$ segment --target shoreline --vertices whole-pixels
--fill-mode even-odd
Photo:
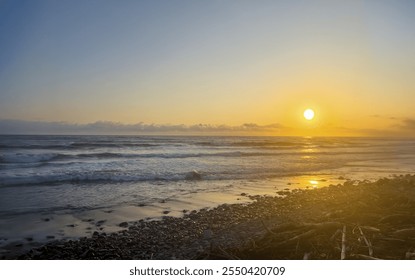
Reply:
[[[83,237],[92,237],[94,232],[109,234],[126,229],[119,225],[125,222],[134,222],[142,219],[147,221],[160,220],[167,216],[179,218],[192,211],[212,209],[223,204],[241,204],[254,202],[249,196],[262,195],[275,196],[279,193],[301,188],[311,188],[322,187],[347,181],[344,177],[339,178],[328,174],[310,175],[261,180],[222,181],[218,182],[204,181],[188,181],[187,184],[194,184],[204,191],[184,194],[180,196],[167,196],[156,198],[153,202],[130,204],[89,209],[65,209],[61,210],[10,214],[2,214],[0,221],[0,256],[17,256],[29,250],[54,241],[77,240]]]
[[[415,245],[415,175],[402,175],[392,178],[382,178],[375,182],[359,181],[347,181],[343,184],[307,190],[295,189],[291,191],[280,191],[280,196],[243,195],[253,203],[237,204],[222,204],[212,209],[203,208],[186,213],[181,217],[164,216],[161,220],[141,220],[134,222],[123,222],[119,224],[126,229],[118,232],[108,233],[95,231],[91,237],[85,237],[75,240],[51,242],[20,256],[4,255],[2,259],[179,259],[305,259],[340,259],[342,230],[346,227],[346,232],[349,243],[345,253],[348,259],[376,258],[385,259],[411,259],[413,255],[412,249]]]

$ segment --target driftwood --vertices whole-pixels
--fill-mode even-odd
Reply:
[[[356,258],[354,259],[363,260],[381,260],[383,259],[373,257],[371,256],[360,254],[354,254],[350,256]]]
[[[228,259],[235,260],[239,260],[241,259],[236,256],[226,251],[220,246],[219,246],[217,247],[222,254]]]
[[[266,231],[270,234],[274,235],[277,233],[275,233],[268,228],[263,220],[261,218],[261,222]]]
[[[273,246],[274,250],[275,249],[279,247],[286,246],[294,243],[302,239],[303,239],[307,238],[311,236],[318,231],[316,229],[312,229],[306,232],[295,236],[289,239],[282,242],[278,243],[274,245]]]
[[[405,258],[409,260],[415,259],[415,253],[411,252],[407,252],[405,255]]]
[[[405,239],[414,238],[415,236],[415,228],[404,228],[406,229],[401,229],[396,231],[392,233],[392,236]]]
[[[274,216],[265,217],[273,222],[284,221],[280,225],[271,226],[262,221],[264,236],[256,240],[255,245],[248,248],[237,247],[234,252],[242,258],[253,259],[342,259],[376,260],[383,259],[415,259],[415,207],[415,176],[398,176],[394,179],[383,179],[373,183],[367,182],[319,189],[311,191],[294,191],[283,199],[276,199]],[[278,215],[278,209],[284,210]],[[270,202],[269,198],[263,201]]]
[[[362,230],[361,227],[358,226],[358,228],[362,237],[366,244],[368,248],[370,258],[371,257],[373,257],[373,248],[371,243],[370,240],[367,239]]]
[[[342,247],[341,252],[341,260],[344,260],[346,257],[346,229],[347,229],[345,225],[343,227],[342,236],[341,249]]]

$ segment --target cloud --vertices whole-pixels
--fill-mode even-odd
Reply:
[[[401,120],[400,118],[392,116],[382,116],[378,114],[373,114],[375,115],[370,115],[370,117],[375,118],[387,119],[392,120]]]
[[[192,125],[174,124],[147,124],[143,123],[127,124],[104,121],[98,121],[93,123],[83,124],[78,124],[63,122],[49,122],[35,121],[13,120],[0,120],[0,134],[226,134],[244,134],[267,133],[277,132],[285,127],[279,124],[261,125],[253,123],[248,123],[237,126],[221,125],[199,124]]]
[[[403,129],[408,130],[415,132],[415,119],[404,119],[401,126]]]

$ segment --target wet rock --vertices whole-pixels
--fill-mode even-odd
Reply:
[[[127,228],[128,226],[128,222],[123,222],[119,224],[119,227],[122,227]]]
[[[192,171],[187,174],[186,173],[185,179],[188,180],[201,180],[202,178],[202,176],[198,171],[194,170]]]

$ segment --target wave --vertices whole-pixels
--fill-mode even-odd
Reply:
[[[69,154],[61,153],[27,154],[22,153],[6,154],[0,155],[0,163],[6,164],[33,163],[48,163],[61,162],[73,160],[77,160],[94,159],[98,160],[103,159],[141,159],[149,158],[172,159],[201,158],[217,157],[232,158],[257,157],[277,157],[294,155],[323,156],[335,156],[344,155],[344,152],[336,151],[325,151],[305,152],[301,150],[295,151],[281,151],[267,150],[269,151],[249,152],[233,151],[227,152],[205,153],[115,153],[111,152],[93,153],[87,153]],[[380,154],[376,151],[351,151],[347,152],[347,156],[356,155],[361,155]],[[389,152],[385,151],[382,155],[395,154],[394,150]]]
[[[26,154],[18,153],[14,154],[0,155],[0,163],[35,163],[37,162],[42,163],[46,162],[70,160],[83,159],[102,159],[137,158],[153,158],[172,159],[189,158],[212,157],[249,157],[258,156],[277,155],[269,153],[243,152],[236,151],[234,152],[210,153],[149,153],[145,154],[125,153],[110,153],[112,152],[97,153],[64,154],[55,153],[37,154]]]
[[[141,175],[127,174],[118,174],[114,172],[95,172],[83,174],[67,174],[45,175],[23,176],[18,177],[14,176],[5,176],[0,179],[0,187],[19,186],[42,185],[69,184],[83,184],[106,183],[138,182],[167,181],[198,180],[206,179],[205,173],[194,170],[193,171],[175,174],[145,174]],[[207,179],[214,179],[213,177]]]
[[[0,187],[9,187],[24,186],[26,187],[44,185],[42,186],[63,185],[68,184],[72,185],[105,184],[131,183],[154,182],[162,181],[167,182],[192,181],[199,181],[203,180],[207,181],[218,180],[245,180],[270,178],[286,176],[291,176],[294,174],[305,174],[327,168],[327,166],[320,165],[318,166],[308,166],[300,170],[296,170],[283,168],[270,168],[246,170],[229,170],[217,173],[205,172],[194,170],[188,172],[176,173],[154,174],[139,174],[131,172],[129,173],[122,173],[116,170],[110,171],[101,171],[80,173],[76,172],[72,173],[47,174],[43,175],[13,176],[3,176],[0,179]]]
[[[90,143],[87,142],[83,143],[79,143],[57,144],[50,145],[40,144],[1,144],[0,147],[1,150],[13,149],[28,150],[48,150],[46,149],[53,150],[66,150],[87,149],[110,148],[139,148],[156,147],[160,146],[159,144],[139,143]]]
[[[160,146],[160,144],[140,143],[100,143],[80,142],[76,142],[78,143],[74,143],[70,144],[70,147],[79,148],[114,148],[133,147],[156,147]]]
[[[6,154],[0,155],[0,162],[3,163],[28,163],[47,162],[59,157],[59,154],[54,153],[34,154],[27,154],[18,153],[14,154]]]

